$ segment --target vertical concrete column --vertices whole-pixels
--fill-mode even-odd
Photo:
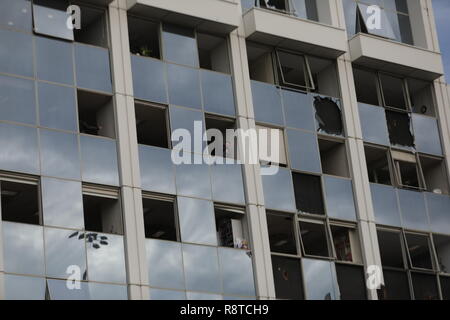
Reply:
[[[4,261],[3,242],[3,234],[2,223],[2,219],[0,219],[0,300],[4,300],[5,298],[4,278],[4,270],[5,272],[4,265]],[[2,212],[1,209],[1,200],[0,203],[0,213]],[[1,183],[0,185],[0,191],[1,189]]]
[[[355,202],[358,214],[358,225],[364,264],[366,268],[372,265],[378,266],[381,271],[381,260],[376,229],[375,219],[370,188],[369,179],[366,167],[366,162],[357,100],[352,67],[351,58],[349,52],[349,45],[346,53],[337,59],[337,70],[339,79],[343,109],[343,114],[344,124],[348,138],[347,145],[351,173],[353,180]],[[368,298],[371,300],[377,300],[377,291],[367,288]],[[337,16],[344,17],[344,11],[342,3],[337,8],[338,11]],[[345,22],[343,27],[345,28]]]
[[[126,0],[115,0],[109,7],[109,17],[111,48],[112,73],[114,88],[116,124],[116,133],[118,145],[119,169],[121,180],[121,190],[125,240],[125,251],[129,289],[129,298],[135,300],[150,298],[147,288],[141,285],[148,285],[148,281],[145,244],[145,233],[143,221],[143,213],[138,150],[132,81],[131,62],[128,33]]]
[[[253,265],[257,297],[260,299],[275,299],[275,291],[272,268],[270,249],[266,216],[264,205],[264,200],[262,182],[259,165],[243,164],[244,185],[246,196],[246,207],[253,258]],[[256,128],[254,118],[253,105],[249,72],[244,28],[241,20],[241,24],[239,28],[230,34],[230,46],[232,70],[236,100],[236,106],[238,128],[245,130]],[[241,12],[241,7],[239,4],[239,12]]]

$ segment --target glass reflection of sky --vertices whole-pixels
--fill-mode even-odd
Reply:
[[[450,37],[447,35],[450,30],[450,19],[449,21],[450,13],[450,2],[447,0],[433,0],[433,6],[434,10],[435,18],[440,44],[440,49],[442,53],[443,57],[446,76],[447,82],[449,82],[450,72]]]

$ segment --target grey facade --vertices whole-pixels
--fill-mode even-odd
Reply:
[[[450,146],[450,94],[446,85],[431,0],[378,1],[334,0],[246,1],[230,0],[102,0],[90,1],[0,0],[0,182],[2,218],[0,222],[0,299],[449,299],[450,293],[450,192],[448,171]],[[270,128],[281,133],[279,172],[274,176],[260,175],[266,159],[258,165],[174,165],[171,160],[171,132],[179,127],[194,132],[193,121],[202,121],[205,129]],[[69,4],[81,7],[81,29],[71,30],[65,26]],[[368,5],[380,5],[381,29],[372,30],[368,24]],[[380,288],[365,286],[373,268],[379,270]],[[188,157],[200,157],[193,144]],[[67,284],[80,284],[79,289],[69,290]]]

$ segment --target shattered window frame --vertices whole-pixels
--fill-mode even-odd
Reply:
[[[341,104],[341,100],[326,96],[325,95],[313,95],[314,99],[313,98],[314,116],[316,121],[317,131],[319,134],[328,135],[339,137],[345,137],[346,133],[343,121],[343,114]],[[340,118],[338,119],[334,119],[321,117],[320,109],[318,109],[320,102],[326,102],[328,106],[327,110],[322,110],[322,116],[329,116],[331,108],[333,106],[335,113],[333,116]],[[336,121],[336,123],[330,125],[331,120]],[[340,120],[338,124],[338,120]]]
[[[301,247],[302,257],[310,258],[314,258],[327,259],[334,261],[336,258],[336,254],[334,246],[332,242],[332,237],[330,225],[328,219],[315,219],[302,217],[298,217],[297,221],[298,227],[300,246]],[[322,239],[322,241],[325,240],[326,245],[328,254],[326,256],[318,255],[311,254],[307,253],[307,249],[305,246],[305,242],[303,238],[303,233],[301,225],[302,223],[322,226],[324,231],[325,239]]]

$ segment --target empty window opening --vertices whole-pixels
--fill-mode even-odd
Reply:
[[[145,237],[149,238],[173,241],[178,241],[177,232],[176,218],[173,200],[163,199],[143,198],[143,199],[143,209],[145,233]]]
[[[413,79],[407,79],[409,94],[411,104],[411,108],[414,113],[418,113],[424,115],[435,116],[435,112],[433,92],[433,84],[429,82]]]
[[[331,231],[337,260],[342,261],[358,263],[362,263],[362,256],[359,242],[359,238],[357,230],[353,228],[343,227],[345,226],[331,225]]]
[[[130,52],[133,54],[146,57],[150,57],[160,59],[159,24],[143,19],[133,16],[128,16],[128,25],[130,48]]]
[[[391,76],[383,74],[380,74],[380,79],[382,90],[382,94],[384,101],[384,106],[387,107],[399,109],[404,110],[408,110],[407,98],[406,93],[404,79]]]
[[[122,212],[120,202],[118,198],[117,192],[110,192],[110,194],[106,195],[102,193],[95,194],[92,192],[84,190],[83,199],[85,230],[95,232],[99,232],[123,235]]]
[[[379,93],[378,86],[378,78],[376,73],[364,70],[353,68],[353,72],[356,92],[357,100],[359,102],[372,105],[378,106],[380,105],[379,100],[378,91]]]
[[[336,102],[332,99],[327,97],[323,97],[316,96],[314,99],[314,106],[316,111],[315,116],[319,126],[319,130],[327,134],[336,135],[342,135],[343,133],[342,117],[340,108]]]
[[[410,300],[411,296],[409,286],[409,282],[408,277],[406,272],[383,269],[384,285],[378,292],[378,299],[383,300]]]
[[[239,209],[233,209],[224,207],[216,206],[215,209],[215,216],[217,232],[217,235],[219,246],[226,247],[242,249],[249,249],[249,244],[247,235],[245,231],[246,229],[246,225],[244,220],[245,216],[244,212]]]
[[[433,239],[434,245],[436,251],[439,270],[444,273],[450,274],[450,238],[449,236],[437,235],[433,235]]]
[[[440,276],[440,280],[441,290],[443,300],[450,300],[450,277]]]
[[[378,230],[377,233],[381,259],[383,267],[389,267],[401,269],[405,269],[404,257],[403,253],[402,240],[401,234],[398,232],[388,231],[382,230]]]
[[[115,121],[113,103],[112,97],[110,96],[79,90],[77,91],[78,105],[79,127],[80,132],[86,134],[109,137],[115,139]]]
[[[278,70],[279,84],[283,86],[298,89],[309,89],[314,90],[314,84],[311,76],[311,72],[309,68],[308,61],[306,56],[283,51],[276,51],[276,55],[278,66]]]
[[[340,294],[340,300],[367,300],[367,295],[364,271],[362,267],[357,266],[353,266],[341,264],[336,264],[336,271]]]
[[[413,272],[415,273],[411,273],[411,277],[412,281],[414,296],[415,300],[439,300],[439,291],[437,285],[437,279],[436,275],[417,273]]]
[[[276,299],[304,300],[303,283],[301,269],[301,264],[299,259],[294,259],[278,256],[272,256],[272,263],[273,273],[276,295]]]
[[[326,174],[344,177],[349,177],[349,173],[347,157],[347,153],[345,143],[331,140],[319,139],[319,146],[322,168],[322,173]]]
[[[208,142],[208,149],[211,156],[215,156],[235,159],[237,155],[237,139],[233,136],[235,135],[227,137],[227,130],[233,130],[237,127],[234,119],[229,119],[225,118],[206,115],[205,118],[205,124],[207,132]]]
[[[31,224],[39,225],[41,222],[38,185],[36,184],[21,183],[6,181],[0,181],[1,209],[2,220],[6,221]]]
[[[168,125],[167,108],[140,103],[135,103],[136,126],[138,143],[140,144],[164,148],[169,148]]]
[[[397,146],[415,148],[414,139],[411,128],[411,116],[406,113],[397,112],[386,110],[386,117],[388,130],[389,134],[389,138],[392,145]]]
[[[89,6],[82,5],[77,2],[73,3],[80,6],[82,16],[81,21],[81,29],[74,29],[74,41],[92,45],[104,47],[108,47],[108,37],[106,13],[105,9],[96,8]]]
[[[208,34],[201,33],[197,33],[197,38],[199,57],[200,64],[200,68],[206,69],[229,74],[231,73],[230,68],[230,64],[228,48],[228,43],[226,39]]]
[[[330,257],[329,242],[328,234],[326,225],[322,222],[300,221],[299,224],[300,228],[300,232],[304,254],[309,256],[324,257]]]
[[[247,52],[249,67],[250,79],[267,83],[275,84],[274,63],[272,55],[272,48],[268,47],[255,43],[247,42]]]
[[[449,194],[448,177],[445,163],[443,159],[439,158],[425,156],[419,155],[420,163],[423,173],[427,190],[427,191],[432,192],[438,194]]]
[[[389,157],[388,150],[369,146],[365,146],[365,154],[368,173],[369,177],[369,181],[372,183],[391,185],[392,184],[390,171],[389,164]]]
[[[418,189],[423,189],[424,184],[421,169],[417,161],[417,157],[413,154],[395,151],[392,150],[391,152],[395,174],[398,186],[407,188]]]
[[[414,234],[410,233],[405,234],[411,268],[426,269],[433,269],[430,238],[425,235]]]
[[[284,131],[280,129],[274,128],[265,127],[260,125],[256,125],[257,132],[258,138],[258,152],[260,163],[263,165],[278,165],[282,167],[286,167],[287,165],[286,147],[284,135]],[[263,150],[261,141],[265,141],[267,146],[267,150]],[[275,139],[278,135],[278,140]]]
[[[308,56],[307,59],[308,64],[312,77],[313,84],[314,90],[310,90],[316,93],[328,96],[336,97],[340,97],[339,83],[337,74],[337,70],[335,61],[316,57],[312,56]]]
[[[268,213],[267,218],[269,237],[271,252],[281,253],[288,254],[297,254],[296,242],[294,232],[293,216],[288,214]]]
[[[323,199],[321,177],[317,176],[309,175],[292,172],[293,179],[294,189],[296,204],[297,209],[299,213],[325,215],[325,212]]]

